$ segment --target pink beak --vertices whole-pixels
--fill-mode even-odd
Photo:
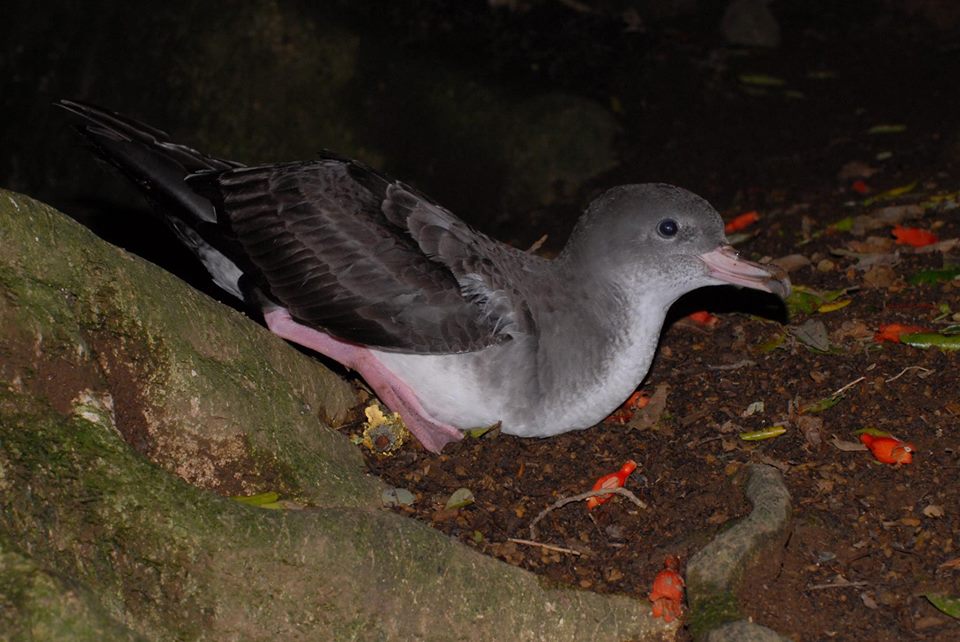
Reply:
[[[725,245],[698,256],[704,262],[711,277],[723,282],[765,291],[775,294],[784,299],[789,296],[791,289],[790,281],[784,269],[774,265],[764,265],[739,258],[739,253],[733,246]]]

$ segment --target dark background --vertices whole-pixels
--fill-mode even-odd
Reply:
[[[865,133],[874,124],[901,123],[907,128],[884,167],[893,180],[899,165],[952,168],[960,155],[960,7],[952,1],[896,0],[877,1],[781,0],[768,3],[779,41],[771,48],[736,45],[723,30],[729,2],[717,0],[571,0],[251,2],[223,0],[215,2],[6,2],[0,29],[0,107],[3,118],[0,185],[48,201],[89,224],[101,235],[163,262],[163,252],[151,256],[154,234],[129,210],[142,207],[132,190],[93,162],[51,103],[62,96],[90,101],[141,119],[206,152],[250,163],[310,158],[322,148],[357,157],[415,185],[481,229],[523,245],[549,232],[548,250],[558,248],[579,211],[599,191],[617,183],[667,181],[700,192],[723,211],[761,205],[780,189],[828,190],[843,187],[837,173],[849,159],[873,160],[876,138]],[[783,81],[777,88],[744,83],[743,74],[763,74]]]

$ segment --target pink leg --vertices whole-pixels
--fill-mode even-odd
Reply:
[[[293,320],[285,309],[277,309],[264,312],[264,317],[269,329],[276,335],[325,355],[347,367],[357,371],[391,410],[399,413],[407,427],[427,450],[438,454],[446,443],[463,439],[463,433],[452,426],[436,421],[429,416],[411,388],[382,365],[367,348],[339,340],[327,334],[300,324]]]

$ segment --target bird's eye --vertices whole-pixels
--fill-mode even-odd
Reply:
[[[658,223],[657,230],[660,235],[665,238],[670,238],[676,235],[679,229],[679,225],[675,220],[667,218],[662,220]]]

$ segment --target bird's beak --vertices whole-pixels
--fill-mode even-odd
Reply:
[[[722,282],[761,290],[775,294],[785,299],[789,296],[791,289],[790,281],[785,270],[776,265],[764,265],[739,258],[739,253],[733,246],[723,245],[716,249],[705,253],[698,256],[706,265],[708,274],[715,279]]]

